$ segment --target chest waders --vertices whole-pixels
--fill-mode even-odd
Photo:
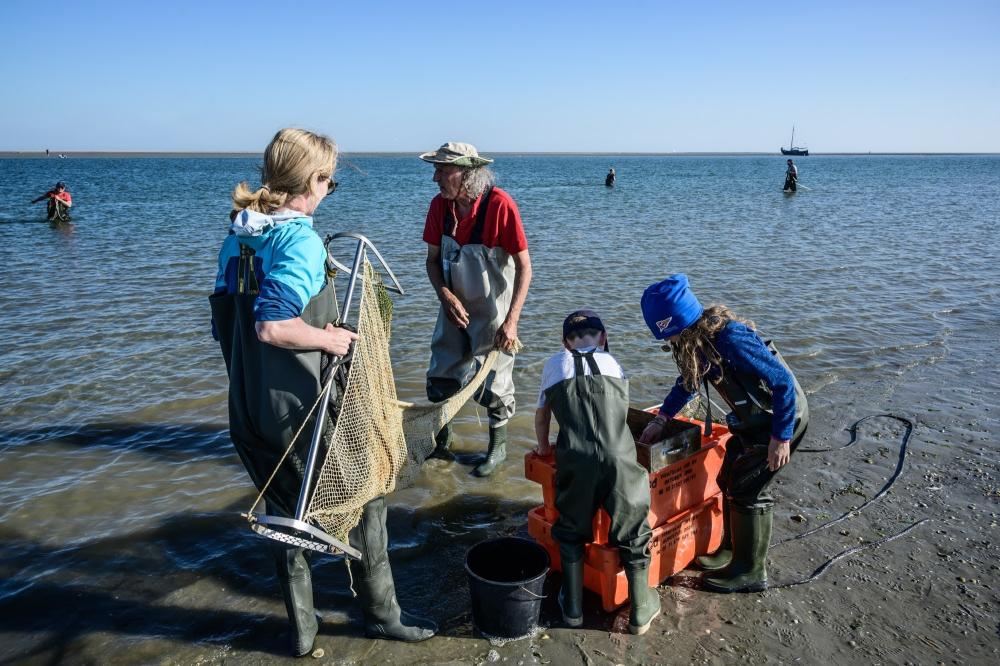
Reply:
[[[724,361],[721,376],[710,381],[731,410],[726,422],[734,436],[729,440],[718,482],[724,494],[724,531],[722,545],[714,557],[699,558],[699,563],[708,572],[703,580],[704,588],[717,592],[758,591],[767,587],[766,556],[772,532],[774,502],[767,488],[780,469],[773,472],[768,469],[768,453],[773,415],[773,397],[770,389],[762,379],[754,374],[737,372]],[[795,421],[790,449],[793,454],[807,431],[809,417],[807,398],[799,383],[773,343],[767,340],[765,346],[792,377],[795,394]]]
[[[565,581],[561,601],[565,622],[577,627],[582,614],[582,578],[584,545],[593,540],[592,525],[594,514],[599,507],[605,508],[611,519],[609,542],[617,547],[628,578],[632,611],[629,630],[642,634],[660,609],[658,595],[648,588],[648,543],[652,534],[648,521],[650,498],[648,472],[637,463],[634,442],[626,422],[629,403],[627,380],[601,375],[592,352],[583,353],[572,351],[576,375],[545,389],[546,401],[560,426],[555,448],[556,468],[556,505],[559,515],[552,529],[552,535],[559,543]],[[584,362],[591,371],[585,376]]]
[[[320,393],[322,357],[321,351],[294,351],[261,342],[257,336],[253,308],[259,288],[253,250],[241,244],[237,294],[220,293],[210,297],[213,318],[229,377],[229,418],[231,439],[257,489],[263,488]],[[265,496],[270,508],[287,517],[294,515],[309,447],[309,437],[300,437],[268,487]],[[305,323],[320,328],[338,320],[339,310],[332,278],[328,277],[326,286],[310,300],[300,316]],[[332,428],[336,415],[335,410],[329,413],[328,428]]]
[[[428,399],[433,402],[443,401],[458,392],[471,378],[493,347],[494,336],[506,318],[511,304],[515,271],[512,257],[502,248],[483,246],[482,239],[492,193],[492,187],[482,195],[469,243],[461,246],[454,236],[457,232],[457,221],[447,205],[440,247],[444,284],[457,296],[468,313],[469,325],[461,330],[447,318],[442,305],[439,312],[431,343],[431,356],[426,385]],[[477,475],[486,476],[505,458],[506,424],[516,411],[512,375],[514,356],[506,352],[499,355],[492,371],[475,397],[476,401],[487,409],[490,425],[490,445],[486,460],[476,470]],[[451,427],[450,422],[439,434],[434,457],[450,459]]]
[[[310,440],[301,436],[277,472],[278,463],[309,410],[320,394],[324,360],[320,351],[292,351],[258,341],[253,306],[259,290],[253,250],[241,244],[237,294],[220,293],[210,297],[213,318],[230,379],[229,404],[231,440],[258,490],[276,472],[265,493],[269,513],[287,517],[294,515],[303,480]],[[365,504],[359,524],[349,534],[349,545],[361,551],[362,577],[357,582],[359,603],[364,614],[366,635],[410,641],[429,639],[437,631],[434,623],[403,612],[397,603],[387,550],[385,497],[379,497]],[[307,552],[301,548],[268,539],[292,630],[291,647],[296,657],[310,653],[318,630]],[[307,305],[300,316],[307,324],[319,328],[338,321],[339,312],[332,274],[328,269],[326,286]],[[331,433],[336,421],[338,404],[330,401],[324,429]],[[312,429],[313,417],[302,431]]]

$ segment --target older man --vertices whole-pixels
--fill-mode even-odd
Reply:
[[[493,161],[479,155],[474,145],[450,142],[419,157],[435,166],[433,179],[441,191],[430,203],[422,239],[428,244],[427,273],[441,303],[432,343],[430,366],[427,373],[427,397],[432,401],[443,401],[464,387],[494,345],[503,352],[476,398],[489,411],[490,439],[487,455],[474,471],[477,476],[489,476],[506,457],[507,422],[515,412],[514,386],[512,381],[513,357],[519,319],[531,278],[531,266],[526,238],[517,205],[507,193],[495,186],[493,172],[486,166]],[[452,461],[453,428],[450,423],[438,434],[433,457]]]

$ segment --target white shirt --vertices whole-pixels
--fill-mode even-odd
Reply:
[[[554,355],[546,362],[542,372],[538,404],[539,408],[544,407],[546,403],[545,390],[550,387],[567,379],[575,378],[576,374],[574,358],[569,350],[563,349],[562,351]],[[595,352],[593,357],[601,374],[620,379],[626,379],[625,375],[620,365],[611,354],[595,347],[589,347],[576,350],[581,353]],[[583,367],[585,375],[592,375],[589,365],[584,360]]]

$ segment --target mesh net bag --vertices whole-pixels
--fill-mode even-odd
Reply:
[[[314,522],[330,535],[346,542],[350,530],[359,523],[363,506],[372,499],[412,483],[421,465],[434,449],[436,433],[455,416],[468,399],[473,396],[489,374],[499,352],[495,350],[490,353],[472,381],[457,394],[444,402],[433,404],[404,403],[397,399],[389,352],[392,303],[380,278],[369,262],[365,260],[357,328],[358,333],[336,424],[326,432],[325,440],[328,450],[317,477],[316,485],[306,513],[306,520]]]

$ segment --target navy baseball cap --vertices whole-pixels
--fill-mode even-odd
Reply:
[[[584,330],[596,330],[601,332],[605,332],[605,328],[599,316],[594,311],[584,309],[575,311],[567,316],[563,323],[563,337],[564,339],[572,332]]]

